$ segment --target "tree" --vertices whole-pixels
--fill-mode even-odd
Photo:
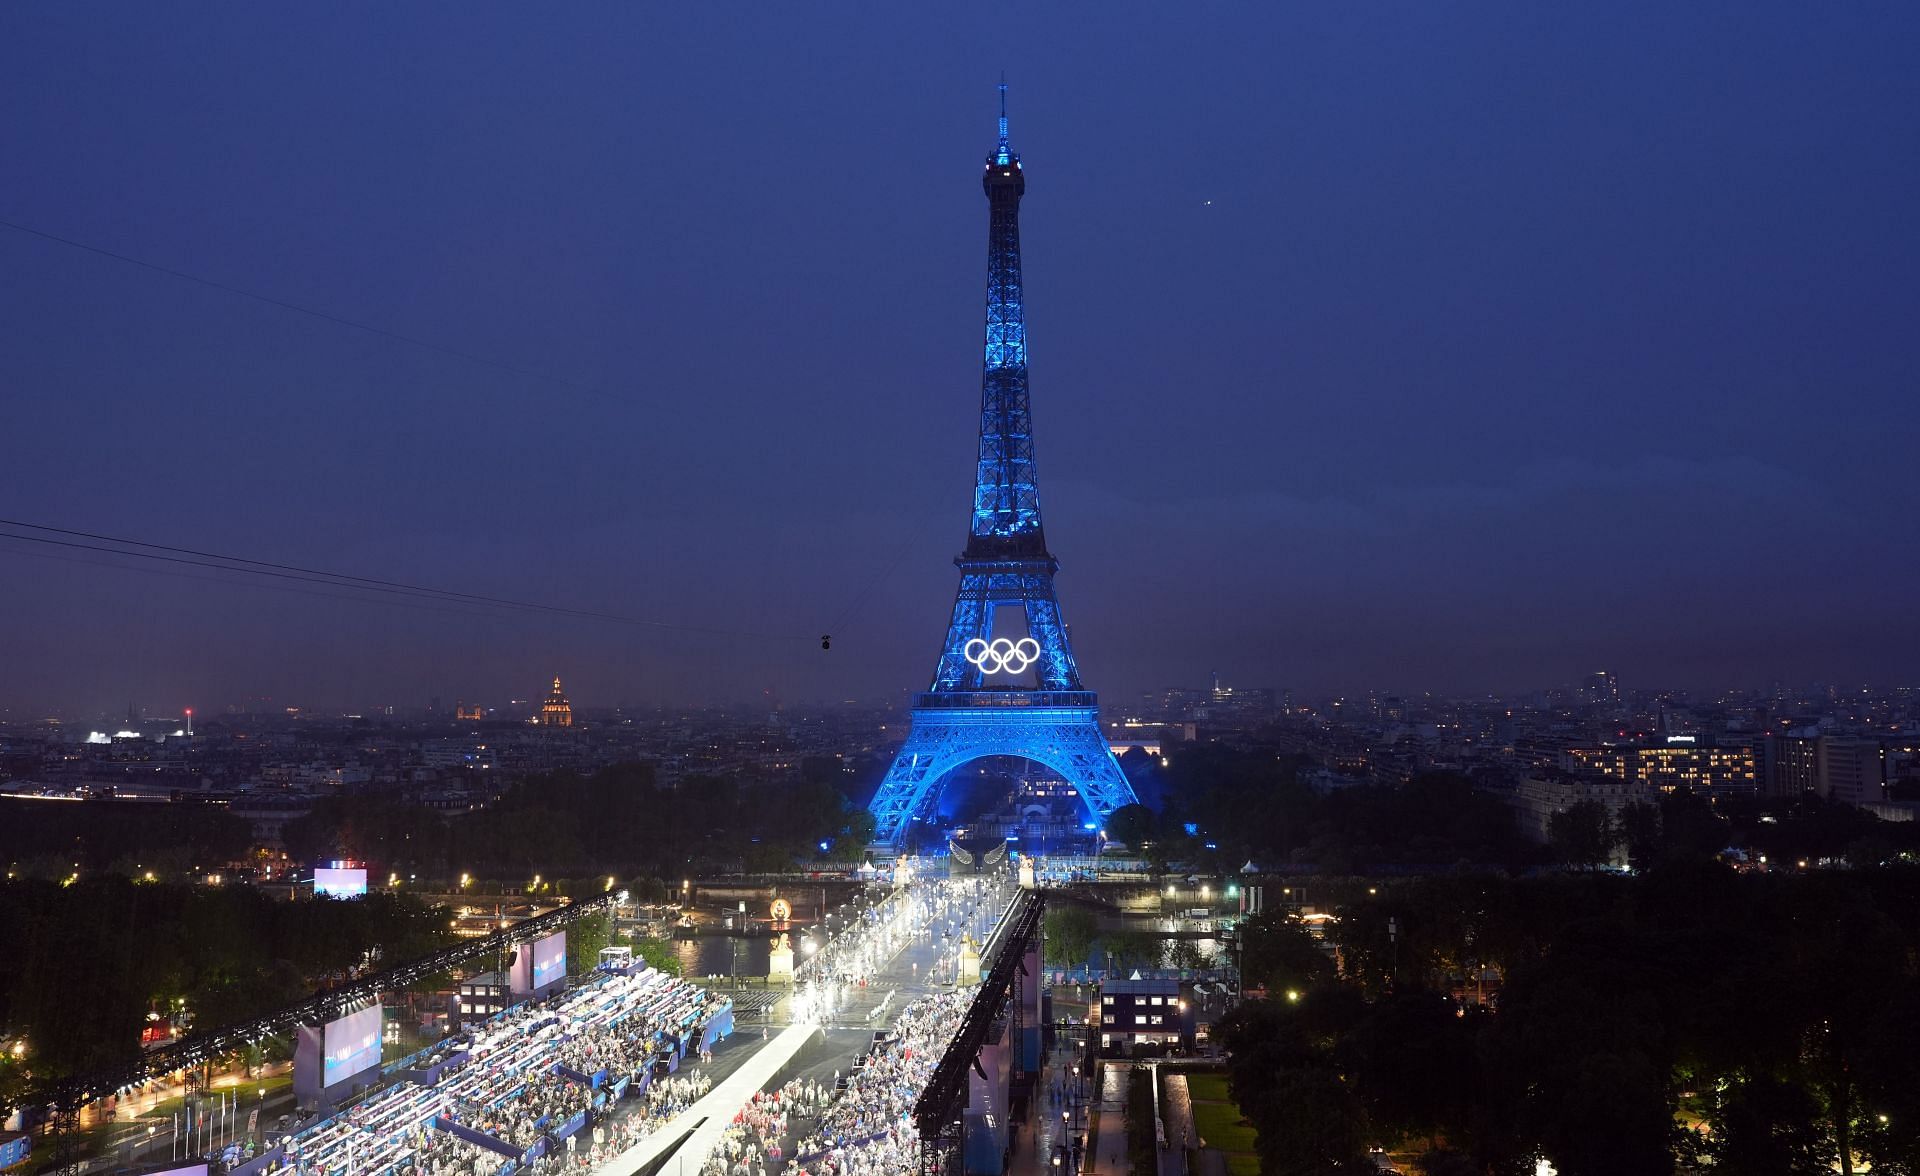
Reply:
[[[1367,1128],[1365,1117],[1350,1088],[1330,1068],[1314,1067],[1285,1070],[1243,1110],[1254,1125],[1262,1172],[1278,1176],[1334,1176],[1374,1172],[1374,1167],[1366,1155]]]
[[[1561,861],[1580,867],[1590,867],[1603,864],[1609,860],[1616,838],[1605,806],[1597,801],[1583,799],[1567,809],[1551,814],[1548,824],[1548,843]]]
[[[1663,853],[1668,857],[1707,861],[1715,857],[1728,845],[1730,825],[1707,798],[1682,788],[1659,798]]]
[[[1166,942],[1165,957],[1168,966],[1185,972],[1205,970],[1214,966],[1213,957],[1201,949],[1196,941],[1188,939],[1174,939]]]
[[[1833,1171],[1835,1154],[1830,1138],[1821,1127],[1821,1107],[1811,1092],[1798,1084],[1759,1074],[1728,1089],[1720,1099],[1709,1118],[1712,1125],[1710,1152],[1716,1167],[1753,1176],[1812,1176]]]
[[[1047,961],[1054,966],[1064,968],[1077,968],[1087,964],[1097,930],[1097,918],[1084,907],[1068,903],[1049,904],[1044,920],[1044,936]]]
[[[1647,870],[1658,858],[1662,849],[1662,829],[1659,810],[1652,804],[1637,802],[1624,807],[1618,816],[1617,827],[1620,840],[1627,852],[1629,861],[1636,870]]]
[[[609,913],[601,912],[574,920],[566,929],[567,935],[568,974],[577,976],[590,972],[598,966],[600,952],[611,941],[612,921]]]
[[[635,954],[649,965],[669,975],[681,975],[682,966],[673,942],[667,939],[642,936],[634,937],[632,944]]]
[[[1350,1079],[1374,1129],[1383,1136],[1419,1138],[1432,1143],[1439,1135],[1456,1136],[1467,1124],[1466,1092],[1459,1079],[1472,1071],[1474,1060],[1472,1029],[1447,997],[1431,992],[1403,989],[1372,1004],[1363,1017],[1343,1034],[1332,1053]]]
[[[1243,987],[1265,987],[1270,991],[1305,990],[1333,979],[1334,969],[1331,959],[1306,929],[1283,913],[1268,910],[1241,924],[1242,948],[1241,971]]]
[[[1158,821],[1154,813],[1143,804],[1133,803],[1114,809],[1106,818],[1105,829],[1110,839],[1124,844],[1138,851],[1143,845],[1156,837]]]
[[[1111,953],[1114,966],[1123,970],[1136,967],[1154,967],[1159,964],[1162,952],[1162,939],[1152,932],[1136,930],[1122,930],[1106,934],[1103,939],[1106,950]]]

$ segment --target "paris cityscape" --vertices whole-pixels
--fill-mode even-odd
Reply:
[[[0,1165],[9,1176],[1043,1176],[1544,1176],[1920,1174],[1920,490],[1915,478],[1920,154],[1919,11],[1760,2],[1731,10],[1619,7],[671,11],[640,6],[141,9],[24,4],[1,14],[1,370],[11,443],[0,477]]]

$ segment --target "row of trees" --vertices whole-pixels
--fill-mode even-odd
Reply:
[[[1210,745],[1180,748],[1166,768],[1151,769],[1164,777],[1167,800],[1161,812],[1134,805],[1108,819],[1108,834],[1164,863],[1218,861],[1232,867],[1249,858],[1270,862],[1293,861],[1341,875],[1380,865],[1449,866],[1462,861],[1524,866],[1540,860],[1539,851],[1518,838],[1511,811],[1498,800],[1475,790],[1469,778],[1453,773],[1429,773],[1403,785],[1366,785],[1318,792],[1302,776],[1312,764],[1303,757]]]
[[[1197,971],[1215,966],[1216,961],[1190,939],[1171,939],[1151,931],[1135,929],[1100,930],[1096,915],[1087,908],[1064,900],[1050,903],[1044,919],[1044,936],[1047,965],[1065,969],[1078,968],[1094,960],[1101,966],[1109,961],[1118,969],[1165,966]]]
[[[1429,772],[1401,784],[1366,784],[1318,792],[1305,781],[1314,764],[1304,757],[1264,750],[1198,745],[1176,750],[1167,766],[1130,760],[1130,775],[1138,776],[1144,794],[1159,790],[1168,798],[1162,811],[1131,805],[1108,818],[1108,834],[1164,866],[1179,862],[1235,867],[1249,858],[1269,864],[1292,863],[1336,876],[1380,869],[1433,871],[1467,863],[1522,869],[1554,864],[1599,864],[1621,854],[1641,868],[1670,856],[1710,856],[1731,846],[1784,861],[1843,857],[1865,865],[1920,851],[1920,826],[1888,824],[1852,806],[1807,798],[1704,797],[1678,793],[1628,808],[1615,819],[1598,803],[1584,803],[1559,816],[1545,848],[1518,835],[1511,808],[1457,772]]]
[[[779,871],[821,856],[820,842],[841,860],[855,861],[873,833],[868,811],[849,802],[830,775],[817,770],[772,783],[692,776],[673,790],[659,787],[649,764],[611,766],[584,776],[564,771],[518,781],[486,809],[452,814],[373,794],[325,798],[282,830],[287,852],[298,863],[347,857],[372,863],[377,870],[442,879],[463,873],[510,878],[563,875],[676,876],[709,864]],[[61,805],[0,798],[0,820],[8,828],[10,872],[56,880],[105,872],[170,881],[247,857],[249,827],[221,807],[187,803],[162,805],[107,801]]]
[[[0,827],[6,828],[9,873],[61,879],[76,872],[83,876],[104,871],[135,877],[179,878],[197,865],[239,860],[249,848],[250,829],[223,807],[189,803],[171,804],[101,801],[80,804],[48,802],[9,797],[0,799]]]
[[[1370,1172],[1363,1155],[1370,1142],[1424,1149],[1427,1173],[1527,1174],[1542,1156],[1566,1176],[1667,1172],[1709,1164],[1745,1176],[1809,1176],[1863,1165],[1898,1176],[1920,1171],[1920,870],[1904,867],[1791,876],[1741,874],[1713,865],[1672,864],[1638,877],[1447,878],[1405,883],[1350,907],[1328,933],[1341,968],[1299,927],[1268,918],[1247,925],[1247,975],[1298,991],[1299,999],[1246,1002],[1220,1026],[1237,1100],[1258,1130],[1265,1172]],[[1459,1000],[1467,977],[1494,976],[1492,1008]]]
[[[124,1063],[136,1056],[149,1015],[190,1014],[197,1026],[215,1026],[245,1019],[287,1005],[355,972],[425,955],[451,941],[447,912],[404,897],[370,893],[363,901],[287,903],[246,887],[146,883],[111,875],[97,875],[69,884],[17,877],[0,887],[0,941],[9,947],[9,966],[0,969],[0,1031],[26,1040],[36,1076],[43,1079]]]
[[[572,975],[584,974],[598,967],[600,950],[615,944],[632,948],[637,956],[653,967],[672,975],[679,975],[683,969],[671,940],[614,932],[612,915],[603,912],[574,919],[567,927],[568,972]]]
[[[871,814],[853,805],[828,781],[812,778],[754,785],[729,778],[690,778],[671,790],[659,787],[649,764],[622,764],[583,776],[563,771],[514,783],[493,806],[448,817],[434,810],[379,797],[344,797],[320,801],[307,816],[288,824],[283,834],[289,854],[300,861],[344,856],[369,861],[397,873],[444,877],[464,872],[510,877],[560,873],[674,876],[709,864],[776,870],[819,855],[819,842],[856,855],[872,835]]]

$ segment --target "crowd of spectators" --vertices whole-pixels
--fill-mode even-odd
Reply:
[[[829,1103],[833,1090],[809,1079],[793,1079],[774,1092],[760,1091],[736,1116],[723,1135],[704,1173],[727,1173],[736,1176],[764,1176],[769,1172],[778,1172],[786,1154],[790,1136],[797,1133],[798,1120],[818,1117]]]
[[[465,1150],[444,1142],[451,1133],[431,1127],[441,1117],[490,1136],[512,1150],[523,1152],[594,1104],[598,1091],[609,1091],[624,1078],[638,1090],[658,1053],[698,1049],[707,1021],[725,1010],[725,998],[652,969],[631,976],[606,975],[558,997],[519,1006],[451,1044],[438,1058],[449,1061],[464,1050],[468,1059],[448,1067],[434,1086],[398,1081],[318,1127],[288,1141],[288,1161],[305,1176],[348,1176],[395,1171],[432,1161],[446,1165],[450,1176],[480,1168],[482,1176],[497,1171],[507,1158],[464,1140]],[[671,1080],[648,1092],[642,1109],[626,1118],[648,1120],[664,1092],[686,1087]],[[577,1142],[568,1155],[581,1154]]]
[[[492,1151],[448,1133],[422,1128],[417,1140],[413,1160],[421,1176],[493,1176],[503,1165],[503,1157]]]
[[[837,1091],[808,1081],[794,1080],[772,1093],[762,1092],[738,1115],[702,1172],[702,1176],[895,1176],[915,1169],[918,1141],[910,1113],[960,1023],[971,993],[947,993],[919,998],[905,1006],[889,1038],[869,1052]]]

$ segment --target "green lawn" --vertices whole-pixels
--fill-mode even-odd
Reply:
[[[1193,1107],[1195,1129],[1206,1145],[1226,1151],[1253,1151],[1255,1147],[1255,1133],[1253,1128],[1242,1121],[1237,1107],[1232,1104],[1194,1102]]]
[[[241,1111],[251,1110],[263,1087],[268,1096],[273,1096],[292,1085],[292,1074],[290,1069],[279,1073],[245,1081],[237,1085],[218,1087],[212,1093],[215,1098],[223,1091],[231,1095],[238,1094],[243,1096],[240,1106]],[[156,1103],[152,1108],[135,1118],[158,1121],[170,1118],[173,1113],[183,1109],[185,1102],[185,1096],[175,1096]]]
[[[1188,1085],[1196,1131],[1207,1145],[1226,1153],[1228,1171],[1233,1176],[1259,1176],[1259,1163],[1255,1147],[1255,1132],[1251,1126],[1242,1121],[1238,1108],[1232,1101],[1225,1076],[1217,1073],[1194,1073],[1188,1075]]]

